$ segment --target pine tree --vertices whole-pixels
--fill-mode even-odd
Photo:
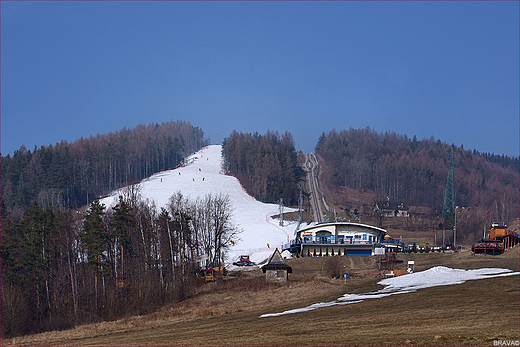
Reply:
[[[108,238],[108,234],[103,221],[103,217],[105,214],[105,206],[95,199],[90,205],[90,208],[87,213],[83,225],[83,229],[79,236],[82,244],[82,248],[87,254],[87,258],[88,264],[92,271],[99,274],[104,274],[103,268],[105,267],[104,257],[105,259],[104,251],[104,247]]]
[[[134,256],[134,252],[131,238],[132,230],[130,230],[136,226],[136,221],[132,209],[129,204],[124,200],[122,196],[119,196],[119,202],[113,209],[114,212],[113,217],[113,221],[111,224],[112,233],[110,238],[115,241],[117,248],[121,247],[121,252],[120,257],[122,261],[127,260]],[[123,262],[122,265],[121,273],[125,273],[125,265]]]
[[[94,277],[94,291],[93,306],[95,315],[100,315],[99,294],[99,287],[98,283],[101,278],[104,287],[104,276],[108,275],[107,263],[105,262],[106,258],[105,247],[108,237],[108,233],[104,224],[103,217],[105,214],[105,206],[101,204],[96,200],[91,203],[90,208],[85,217],[82,230],[79,236],[82,248],[87,255],[87,263],[90,270]],[[104,300],[104,295],[102,299]]]

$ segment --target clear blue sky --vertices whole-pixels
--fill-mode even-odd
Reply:
[[[519,2],[408,2],[119,2],[19,2],[1,1],[1,151],[3,155],[12,154],[23,143],[29,149],[66,140],[71,142],[79,138],[147,123],[181,119],[201,127],[214,143],[219,143],[233,131],[266,133],[267,129],[292,132],[298,150],[312,153],[320,135],[333,129],[372,127],[379,132],[392,131],[421,139],[433,136],[441,141],[485,152],[519,156]]]

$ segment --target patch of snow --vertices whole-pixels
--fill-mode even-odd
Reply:
[[[192,202],[210,193],[214,196],[220,194],[229,196],[234,209],[232,221],[243,232],[234,240],[234,244],[226,255],[226,266],[230,265],[241,255],[249,255],[252,262],[259,263],[266,259],[278,248],[287,243],[294,233],[297,223],[285,221],[283,226],[279,226],[279,220],[270,217],[279,213],[279,205],[259,202],[247,193],[235,177],[223,174],[222,167],[222,145],[212,145],[204,148],[188,157],[184,166],[175,169],[159,172],[140,182],[139,186],[142,198],[154,201],[157,208],[166,207],[171,196],[179,191]],[[125,188],[124,187],[99,201],[109,207],[113,207],[118,201],[118,197]],[[285,207],[283,212],[291,212],[297,210]]]
[[[292,258],[292,254],[287,250],[285,250],[281,252],[282,259],[288,259]]]
[[[362,302],[364,300],[357,300],[359,301],[345,302],[340,302],[336,301],[320,303],[313,304],[309,306],[302,308],[295,309],[284,311],[280,313],[264,314],[259,317],[261,318],[279,316],[289,314],[305,312],[314,310],[320,308],[333,306],[338,305],[344,305],[346,304]]]
[[[377,283],[386,287],[375,292],[371,292],[363,294],[346,294],[334,301],[322,303],[317,303],[306,307],[289,310],[278,313],[273,313],[261,315],[260,318],[270,317],[309,311],[324,307],[328,307],[336,305],[343,305],[361,302],[368,299],[380,298],[396,294],[400,294],[414,292],[420,289],[431,287],[459,284],[463,283],[469,280],[474,280],[507,276],[519,275],[520,272],[511,272],[513,270],[497,268],[487,268],[471,270],[457,269],[447,268],[449,267],[438,266],[424,271],[381,280]]]

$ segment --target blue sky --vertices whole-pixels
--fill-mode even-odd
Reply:
[[[298,150],[312,153],[320,135],[333,129],[371,127],[379,132],[392,131],[421,139],[431,137],[478,151],[519,156],[519,2],[352,2],[119,2],[19,2],[1,1],[1,155],[12,154],[23,143],[29,149],[66,140],[71,142],[79,138],[143,124],[180,119],[201,127],[214,143],[219,143],[233,131],[266,133],[267,129],[292,132]]]

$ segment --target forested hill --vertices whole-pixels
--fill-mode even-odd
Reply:
[[[285,205],[296,205],[298,201],[298,182],[303,172],[298,164],[294,141],[291,133],[286,132],[280,137],[278,133],[269,131],[264,135],[239,133],[234,130],[229,137],[224,140],[223,149],[224,168],[227,172],[236,176],[249,194],[261,201],[277,202],[281,197]]]
[[[369,128],[361,129],[351,129],[338,131],[333,130],[321,136],[315,150],[324,160],[329,169],[329,176],[324,181],[331,189],[345,187],[373,192],[382,197],[404,202],[408,205],[428,206],[438,210],[442,208],[450,160],[450,145],[433,138],[420,140],[391,132],[379,133]],[[456,205],[463,207],[479,207],[494,217],[496,222],[506,221],[519,216],[519,157],[514,158],[466,150],[462,147],[454,147],[454,180]]]
[[[8,211],[21,210],[34,201],[42,205],[79,207],[88,204],[93,199],[112,190],[138,181],[160,170],[176,167],[185,155],[189,154],[208,144],[208,140],[204,139],[204,132],[199,127],[194,127],[188,122],[178,120],[159,124],[139,125],[132,129],[123,128],[122,130],[103,135],[92,136],[69,143],[62,141],[53,146],[43,146],[32,151],[26,149],[23,145],[14,154],[1,157],[1,181],[2,203]]]

